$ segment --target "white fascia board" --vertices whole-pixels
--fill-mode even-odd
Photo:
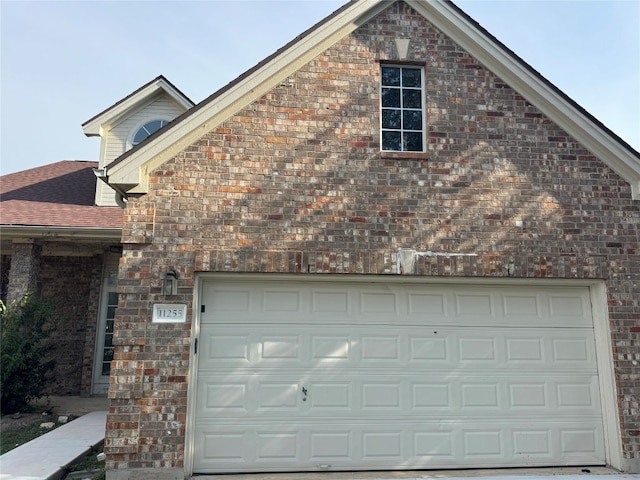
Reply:
[[[185,111],[192,107],[193,104],[163,79],[160,78],[120,103],[115,105],[87,123],[83,125],[83,131],[86,136],[101,136],[105,128],[115,123],[130,111],[162,92],[166,93],[177,105]]]
[[[148,190],[148,177],[151,172],[184,149],[198,140],[252,102],[267,93],[279,83],[317,56],[389,6],[393,0],[363,0],[355,3],[332,18],[325,24],[293,44],[286,50],[202,108],[196,111],[154,141],[142,146],[123,161],[108,168],[109,183],[118,185],[129,194],[145,194]]]
[[[53,240],[74,240],[72,239],[115,241],[119,243],[122,235],[122,229],[118,228],[67,227],[6,225],[2,225],[0,228],[3,240],[23,238],[33,238]]]
[[[559,95],[544,81],[511,55],[472,25],[444,0],[407,0],[410,5],[429,20],[439,29],[453,40],[541,111],[630,184],[634,201],[640,199],[640,160],[631,152],[622,146],[619,141],[609,134],[578,109]]]

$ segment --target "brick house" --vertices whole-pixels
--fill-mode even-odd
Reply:
[[[567,97],[449,1],[352,1],[104,168],[104,178],[126,201],[110,389],[111,406],[105,443],[109,480],[152,476],[169,479],[212,473],[605,465],[627,472],[640,472],[639,364],[640,308],[640,154]]]
[[[163,125],[193,106],[192,102],[161,75],[94,117],[82,126],[86,134],[101,136],[100,161],[62,161],[0,177],[1,259],[1,299],[8,304],[22,298],[27,291],[34,291],[56,302],[56,314],[53,338],[56,359],[55,380],[46,393],[52,395],[106,395],[109,383],[114,314],[118,303],[117,284],[118,265],[122,250],[121,241],[124,210],[118,205],[115,192],[97,177],[103,167],[136,143],[154,127]]]

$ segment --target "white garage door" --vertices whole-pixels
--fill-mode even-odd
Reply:
[[[603,427],[588,288],[531,288],[451,286],[438,287],[414,284],[210,281],[203,284],[197,375],[196,418],[194,428],[194,473],[278,471],[392,469],[574,465],[605,464]]]

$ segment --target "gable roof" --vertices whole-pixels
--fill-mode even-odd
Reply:
[[[119,119],[124,117],[130,111],[149,99],[158,95],[163,92],[167,94],[172,100],[186,110],[193,107],[194,103],[183,93],[163,76],[160,75],[106,109],[96,115],[82,124],[83,130],[86,136],[96,136],[100,135],[103,126],[116,124]]]
[[[98,166],[98,162],[84,161],[61,161],[55,163],[6,175],[0,177],[0,222],[4,235],[13,230],[28,229],[33,232],[39,228],[49,231],[53,228],[73,232],[76,236],[96,234],[95,230],[99,230],[101,235],[109,235],[118,239],[123,223],[123,210],[119,207],[99,207],[94,205],[95,189],[97,179],[93,171]]]
[[[121,193],[142,194],[147,192],[149,174],[180,151],[196,141],[243,108],[266,93],[305,64],[387,8],[397,0],[351,0],[351,1],[184,114],[137,146],[121,156],[108,166],[106,173],[109,183]],[[640,199],[640,153],[634,149],[582,108],[473,20],[449,0],[405,0],[408,4],[505,82],[617,173],[631,185],[633,199]]]

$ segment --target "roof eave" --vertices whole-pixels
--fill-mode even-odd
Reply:
[[[245,77],[206,100],[156,138],[125,154],[108,166],[109,182],[130,194],[145,194],[148,190],[148,177],[152,171],[265,93],[323,51],[394,2],[390,0],[363,0],[354,2],[305,35]],[[626,144],[483,29],[448,0],[406,0],[411,6],[545,114],[612,169],[631,185],[633,199],[640,200],[640,154]]]
[[[162,92],[166,93],[178,106],[186,111],[194,106],[194,103],[164,77],[160,76],[155,79],[84,123],[82,125],[83,131],[86,136],[98,136],[102,134],[102,130],[104,126],[112,124],[129,111],[154,96]]]
[[[2,235],[3,240],[7,240],[17,238],[33,238],[53,240],[100,240],[121,242],[122,228],[76,227],[43,226],[23,225],[1,225]]]
[[[622,141],[576,104],[558,90],[543,77],[488,33],[473,25],[467,15],[449,1],[445,0],[429,1],[407,0],[411,6],[430,20],[444,33],[453,39],[470,54],[483,64],[573,137],[582,145],[606,164],[631,185],[633,200],[640,200],[640,154]]]
[[[107,169],[109,183],[115,185],[131,194],[146,194],[148,189],[148,175],[155,169],[182,150],[202,137],[256,99],[264,95],[279,83],[339,40],[343,38],[383,10],[396,0],[363,0],[350,3],[345,9],[338,11],[319,28],[313,29],[275,56],[241,80],[220,90],[220,95],[215,94],[204,102],[204,106],[197,105],[188,116],[171,125],[153,141],[140,145],[126,154],[126,161],[115,160]]]

